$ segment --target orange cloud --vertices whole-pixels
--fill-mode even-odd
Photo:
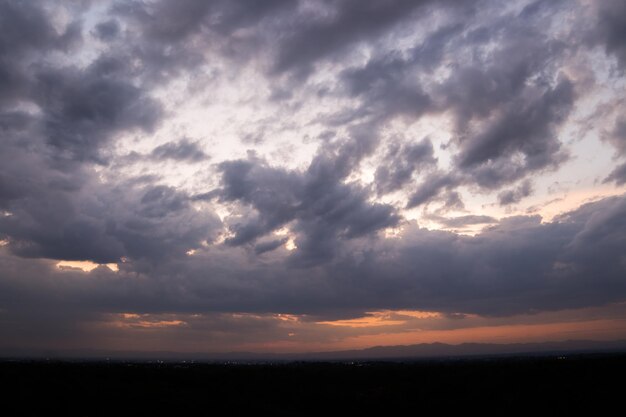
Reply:
[[[386,326],[401,325],[407,323],[408,319],[416,318],[418,319],[437,318],[441,316],[439,313],[431,312],[404,310],[399,310],[395,311],[389,310],[383,310],[385,311],[368,312],[366,316],[358,318],[352,319],[328,321],[322,321],[316,322],[316,324],[333,326],[359,328],[368,327]]]

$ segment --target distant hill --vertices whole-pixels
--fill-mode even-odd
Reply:
[[[0,348],[0,358],[66,359],[161,360],[231,361],[303,361],[390,360],[487,356],[533,355],[605,352],[626,352],[626,340],[604,341],[576,340],[555,342],[501,344],[487,343],[465,343],[459,344],[427,343],[410,345],[380,346],[357,350],[280,354],[276,353],[236,352],[207,353],[203,352],[186,353],[162,351],[147,352],[133,351],[109,351],[92,349],[60,351]]]
[[[608,351],[615,352],[621,351],[626,353],[626,340],[608,341],[571,340],[567,341],[534,343],[501,344],[485,343],[471,343],[455,344],[433,343],[409,345],[389,346],[380,346],[359,350],[340,351],[309,354],[311,358],[328,359],[385,359],[455,357],[468,356],[511,355],[525,354],[591,352],[604,352]]]

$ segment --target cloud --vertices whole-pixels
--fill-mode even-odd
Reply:
[[[446,19],[433,28],[426,26],[425,33],[410,48],[374,51],[363,66],[350,66],[341,72],[341,86],[347,95],[359,101],[353,117],[376,116],[379,122],[399,116],[414,120],[425,114],[449,114],[453,116],[455,131],[448,149],[453,155],[454,166],[452,171],[429,174],[422,182],[409,198],[408,207],[415,207],[437,197],[444,188],[450,191],[461,185],[478,186],[484,189],[496,190],[540,171],[555,169],[569,157],[558,136],[559,129],[566,122],[578,94],[573,82],[559,72],[575,47],[569,44],[568,34],[560,38],[541,29],[559,17],[564,5],[560,3],[535,2],[518,11],[497,10],[491,20],[474,20],[475,4],[464,8],[438,9]],[[444,62],[455,62],[445,71],[440,70]],[[382,168],[378,179],[384,183],[387,179]],[[440,72],[435,78],[433,73],[437,68]],[[411,186],[408,180],[403,185]]]
[[[482,215],[465,215],[463,216],[453,217],[447,218],[439,216],[430,216],[429,218],[449,228],[461,228],[472,225],[489,224],[493,224],[498,223],[498,220],[490,216]]]
[[[28,139],[32,143],[42,141],[38,145],[50,145],[55,158],[79,161],[86,160],[102,162],[106,159],[101,151],[117,133],[138,128],[149,132],[156,126],[162,114],[160,104],[150,97],[139,87],[123,63],[101,56],[86,66],[60,64],[65,61],[48,57],[52,52],[71,53],[71,48],[81,36],[82,30],[78,20],[70,21],[61,33],[51,23],[53,18],[36,3],[1,2],[4,33],[0,46],[0,104],[10,110],[2,116],[7,120],[11,118],[29,118],[33,137]],[[15,110],[15,106],[30,106],[31,111]]]
[[[523,198],[529,196],[532,192],[532,184],[527,180],[514,189],[504,191],[498,194],[498,201],[501,206],[519,203]]]
[[[618,185],[622,185],[626,183],[626,163],[623,163],[614,169],[605,180],[604,182],[614,182]]]
[[[434,152],[432,144],[426,137],[422,141],[413,144],[409,143],[394,142],[388,148],[381,165],[380,164],[375,173],[375,182],[378,194],[380,195],[398,190],[411,181],[414,173],[419,173],[425,168],[430,168],[438,161],[434,157]]]
[[[295,328],[277,325],[273,314],[291,314],[310,321],[364,316],[367,312],[407,309],[437,312],[443,317],[506,316],[624,302],[625,196],[600,199],[547,221],[537,216],[514,216],[498,220],[502,211],[517,213],[515,205],[534,192],[541,204],[546,182],[567,160],[573,194],[587,181],[577,171],[587,156],[593,169],[616,153],[605,182],[625,185],[626,124],[619,113],[624,63],[623,8],[618,0],[586,5],[571,2],[525,1],[505,5],[496,1],[252,1],[119,1],[104,8],[90,1],[70,6],[0,0],[0,277],[0,325],[3,334],[16,335],[21,327],[41,331],[40,341],[60,342],[89,323],[98,329],[91,340],[111,334],[104,323],[177,333],[178,327],[164,324],[184,322],[197,333],[233,328],[255,335],[232,340],[285,340]],[[580,120],[612,120],[597,132],[603,142],[596,155],[587,155],[588,143],[574,141]],[[56,269],[59,260],[118,264],[119,272],[100,266],[89,272]],[[437,223],[444,229],[484,229],[474,236],[421,228],[408,215]],[[487,214],[476,208],[485,202],[498,201]]]
[[[331,2],[327,5],[328,9],[316,15],[305,17],[295,32],[291,33],[280,46],[274,69],[279,72],[290,71],[305,72],[310,71],[311,65],[341,51],[348,46],[360,42],[367,42],[398,25],[416,17],[418,10],[424,10],[432,1],[416,1],[395,0],[386,2],[374,1],[364,5],[358,1]],[[443,8],[452,5],[460,10],[466,11],[471,9],[473,1],[462,4],[455,2],[442,2],[438,5]]]
[[[16,255],[34,258],[47,258],[67,260],[87,260],[99,263],[119,262],[122,257],[141,259],[159,259],[182,256],[189,250],[198,247],[204,242],[212,240],[220,226],[219,220],[211,211],[195,212],[187,195],[170,187],[127,183],[112,185],[99,183],[97,179],[92,177],[76,180],[72,177],[66,178],[57,175],[49,179],[33,178],[38,184],[13,197],[3,206],[12,215],[0,217],[0,235],[9,241],[7,247]]]
[[[614,146],[619,156],[623,156],[626,155],[626,117],[620,114],[615,120],[614,126],[610,131],[603,135],[603,139],[608,141],[612,145]],[[619,103],[617,107],[619,108],[621,103]]]
[[[51,23],[48,15],[38,4],[31,2],[16,2],[5,0],[0,2],[0,25],[3,29],[3,35],[0,41],[0,106],[9,104],[18,97],[28,93],[29,76],[28,64],[29,58],[52,51],[61,50],[68,46],[76,36],[77,25],[68,24],[64,33],[59,33]]]
[[[103,41],[110,41],[116,38],[120,34],[121,28],[119,23],[116,19],[111,19],[97,24],[93,33],[94,36]]]
[[[160,160],[164,160],[171,159],[179,161],[187,160],[193,162],[198,162],[209,158],[200,147],[197,142],[192,142],[187,139],[182,139],[177,142],[171,142],[158,146],[151,152],[151,156],[155,159]]]
[[[626,195],[587,204],[548,223],[542,223],[539,216],[519,216],[506,219],[473,237],[440,231],[430,231],[409,223],[399,239],[345,240],[344,249],[324,265],[294,269],[284,267],[292,255],[262,263],[226,246],[199,251],[182,262],[178,259],[165,259],[148,268],[141,262],[132,261],[120,264],[120,271],[115,273],[105,268],[89,272],[50,270],[51,264],[17,258],[2,248],[0,282],[3,308],[13,310],[39,299],[43,305],[53,305],[72,298],[74,308],[87,311],[135,311],[156,314],[167,312],[193,313],[216,311],[229,312],[304,314],[328,319],[360,316],[367,311],[408,309],[489,316],[499,316],[595,306],[626,300],[626,285],[624,281],[623,247],[626,242],[624,222],[626,211]]]
[[[569,80],[563,79],[555,87],[542,91],[528,91],[526,96],[519,101],[510,100],[493,122],[486,125],[476,134],[464,140],[457,158],[459,167],[464,168],[476,167],[501,158],[509,158],[518,153],[524,157],[524,168],[535,169],[543,168],[553,162],[551,157],[558,152],[560,146],[550,128],[555,124],[559,124],[569,112],[573,99],[573,86]]]
[[[288,238],[284,238],[280,239],[277,239],[269,241],[259,243],[255,245],[254,250],[257,255],[272,251],[287,243]]]
[[[394,50],[381,56],[375,55],[362,66],[358,67],[349,67],[340,73],[342,85],[348,95],[361,100],[359,109],[360,113],[370,114],[382,119],[398,116],[417,117],[424,113],[437,110],[437,105],[425,89],[426,85],[416,78],[416,73],[430,74],[441,62],[445,57],[446,48],[454,37],[462,33],[463,25],[456,22],[437,29],[432,33],[428,33],[424,41],[412,48],[407,52]],[[466,9],[460,8],[457,19],[462,20],[468,17],[460,12]]]
[[[468,37],[475,43],[472,47],[480,49],[493,35],[499,38],[498,45],[492,50],[472,59],[452,74],[438,89],[438,94],[446,107],[453,109],[457,126],[455,168],[469,176],[472,182],[484,188],[494,189],[523,178],[536,171],[557,167],[566,157],[557,134],[558,129],[567,118],[576,98],[575,87],[571,81],[558,72],[558,66],[554,64],[567,56],[567,48],[565,44],[538,31],[536,25],[543,21],[550,21],[552,13],[545,16],[521,12],[503,26],[499,23],[473,30]],[[554,81],[546,82],[549,73]]]
[[[418,186],[416,191],[410,196],[407,204],[407,208],[419,206],[426,203],[439,196],[444,189],[451,189],[458,185],[461,181],[460,179],[453,174],[444,173],[440,171],[436,171],[426,177],[422,183]]]
[[[431,99],[418,83],[408,81],[413,78],[411,73],[417,69],[389,57],[385,57],[383,62],[368,62],[364,68],[343,70],[342,81],[350,96],[361,99],[361,105],[357,112],[362,114],[373,115],[378,118],[382,119],[399,115],[417,116],[429,110],[432,105]]]
[[[106,144],[116,132],[137,128],[147,131],[153,130],[161,116],[161,107],[156,101],[146,96],[142,90],[136,87],[128,80],[117,74],[102,71],[101,62],[96,61],[93,65],[84,70],[72,68],[64,68],[60,70],[44,70],[36,74],[37,80],[36,86],[37,92],[34,98],[44,112],[42,119],[47,142],[58,151],[60,157],[81,160],[87,159],[97,161],[102,160],[100,153],[102,146]]]
[[[5,147],[10,152],[5,160],[3,174],[14,174],[20,177],[4,175],[6,186],[0,194],[0,205],[6,214],[0,217],[0,238],[5,240],[6,248],[16,255],[31,258],[49,258],[63,260],[87,260],[99,263],[119,262],[122,258],[147,259],[152,260],[183,256],[187,250],[200,246],[207,240],[212,240],[220,226],[219,220],[209,211],[198,213],[192,208],[185,194],[164,186],[153,186],[131,181],[117,184],[103,183],[86,168],[76,168],[63,172],[50,167],[50,161]]]
[[[619,67],[623,70],[626,65],[626,30],[624,29],[626,25],[626,6],[618,0],[608,0],[593,5],[597,14],[596,16],[597,20],[592,31],[590,31],[589,36],[592,41],[600,43],[603,45],[607,53],[614,55],[617,59]]]
[[[355,129],[352,138],[324,149],[315,156],[306,170],[301,172],[272,167],[262,160],[256,159],[229,161],[219,164],[222,175],[222,188],[217,194],[222,201],[239,202],[255,210],[242,220],[233,219],[230,228],[235,235],[226,242],[234,246],[247,244],[292,222],[291,228],[297,235],[296,244],[299,249],[293,256],[294,264],[310,264],[327,261],[335,255],[340,240],[357,238],[397,224],[400,219],[391,205],[368,202],[368,191],[358,185],[343,182],[364,156],[368,155],[375,140],[372,134]]]
[[[626,156],[626,119],[623,115],[618,115],[612,130],[602,135],[602,139],[609,142],[616,150],[617,157],[622,158]],[[604,179],[604,183],[614,182],[618,185],[626,184],[626,163],[622,163],[622,164],[614,168],[610,174]]]
[[[122,52],[130,58],[141,61],[146,79],[156,84],[170,81],[173,75],[182,73],[197,74],[207,62],[207,56],[215,57],[220,55],[245,62],[251,60],[258,51],[259,43],[268,49],[266,33],[272,32],[263,21],[267,18],[272,22],[279,22],[275,16],[292,11],[298,2],[282,0],[274,0],[259,2],[248,0],[224,1],[185,0],[177,3],[176,7],[166,0],[151,2],[129,0],[115,3],[111,11],[118,19],[127,23],[126,46]],[[241,35],[251,28],[254,28],[254,35]],[[270,40],[280,38],[275,32]]]
[[[154,38],[159,42],[172,43],[180,43],[190,36],[205,29],[228,34],[239,28],[253,25],[268,14],[282,8],[291,9],[294,5],[285,0],[273,0],[260,3],[251,0],[221,1],[208,2],[200,0],[183,0],[175,8],[167,1],[160,0],[150,4],[138,1],[131,1],[117,4],[114,8],[115,13],[125,17],[130,17],[140,24],[142,31],[147,37]]]

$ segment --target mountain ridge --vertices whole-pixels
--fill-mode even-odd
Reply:
[[[593,340],[566,340],[560,341],[513,343],[488,343],[468,342],[457,344],[449,344],[438,342],[405,345],[375,346],[359,349],[297,353],[281,353],[242,351],[220,352],[184,352],[162,351],[123,351],[96,349],[86,349],[64,350],[0,348],[0,358],[9,359],[101,359],[123,360],[127,359],[142,360],[179,360],[202,361],[315,361],[423,359],[512,355],[534,355],[566,353],[626,352],[626,340],[597,341]]]

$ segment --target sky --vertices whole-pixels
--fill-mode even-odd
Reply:
[[[433,342],[534,342],[575,339],[626,340],[626,3],[619,0],[465,0],[130,0],[0,1],[0,348],[65,350],[82,349],[197,352],[307,352]]]

